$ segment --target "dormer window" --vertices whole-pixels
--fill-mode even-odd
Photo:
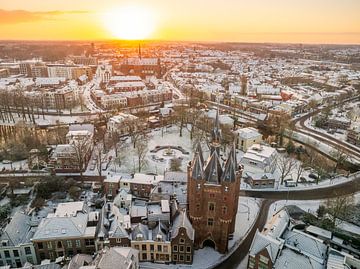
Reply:
[[[228,188],[229,187],[225,186],[225,192],[228,192]]]

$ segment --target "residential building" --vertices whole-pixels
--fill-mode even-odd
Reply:
[[[132,122],[136,123],[134,122],[139,118],[131,114],[119,113],[119,114],[112,117],[108,120],[107,125],[107,129],[110,134],[115,132],[120,135],[124,135],[129,134],[130,130],[131,128],[132,130],[131,131],[135,133],[136,129],[131,127],[130,123]],[[137,125],[133,123],[134,127]]]
[[[194,247],[195,231],[191,224],[190,220],[189,220],[185,211],[179,211],[174,219],[172,226],[171,240],[172,254],[172,261],[179,264],[192,264],[193,260]]]
[[[236,144],[237,148],[244,152],[246,152],[252,145],[256,144],[260,144],[262,141],[262,136],[258,131],[258,130],[252,127],[246,127],[248,128],[243,128],[239,129],[234,132],[236,136]]]
[[[34,264],[36,264],[38,260],[37,259],[35,249],[31,241],[31,239],[36,231],[39,220],[36,219],[29,216],[24,213],[17,211],[3,230],[0,230],[0,267],[7,265],[13,267],[19,267],[23,266],[28,262]]]
[[[259,144],[254,144],[249,148],[243,156],[241,161],[244,166],[244,171],[254,173],[272,173],[275,171],[276,167],[277,152],[275,148]]]
[[[275,178],[273,174],[271,173],[256,173],[254,174],[250,173],[246,173],[247,178],[247,182],[251,185],[252,188],[257,189],[270,188],[274,188],[275,182]]]
[[[167,227],[160,222],[154,229],[149,229],[149,227],[145,225],[140,223],[134,228],[132,232],[132,236],[131,247],[139,251],[139,262],[143,261],[160,262],[162,263],[171,261],[171,244]]]
[[[54,213],[49,213],[47,217],[40,222],[39,226],[32,239],[36,252],[38,261],[46,259],[54,260],[59,257],[71,257],[77,254],[92,254],[97,251],[95,243],[97,228],[100,216],[99,212],[91,212],[85,202],[70,202],[68,203],[59,203]]]

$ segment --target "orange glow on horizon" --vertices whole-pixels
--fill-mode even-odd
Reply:
[[[21,0],[4,1],[0,0],[0,39],[5,40],[100,40],[123,39],[129,40],[140,39],[159,40],[192,41],[274,42],[289,43],[335,43],[360,44],[360,17],[358,13],[360,9],[360,0],[319,0],[315,1],[307,0],[298,1],[276,0],[272,1],[264,0],[245,1],[241,0],[225,0],[221,1],[209,0],[185,0],[181,1],[169,0],[158,0],[150,3],[145,0],[125,0],[121,2],[114,0],[109,0],[100,2],[93,0],[78,0],[74,2],[67,0],[46,2],[41,0],[29,0],[25,2]]]

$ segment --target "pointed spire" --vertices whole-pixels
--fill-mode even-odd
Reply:
[[[193,179],[200,180],[204,179],[203,162],[199,153],[196,153],[193,164],[192,168],[192,172],[191,176]]]
[[[214,150],[209,158],[209,159],[205,168],[205,178],[207,182],[218,184],[220,183],[220,180],[223,172],[219,159],[216,149],[215,152]]]
[[[234,182],[236,180],[237,162],[236,156],[236,152],[235,143],[232,147],[227,160],[225,164],[224,172],[222,177],[222,181],[230,182]]]
[[[203,163],[204,165],[204,159],[202,149],[200,142],[198,142],[195,150],[195,156],[197,153],[200,157],[202,165]]]

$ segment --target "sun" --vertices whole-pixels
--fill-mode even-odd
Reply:
[[[141,6],[123,6],[125,7],[116,8],[103,14],[103,20],[106,27],[115,38],[127,40],[140,40],[148,38],[153,32],[155,28],[155,20],[153,14],[151,10]]]

